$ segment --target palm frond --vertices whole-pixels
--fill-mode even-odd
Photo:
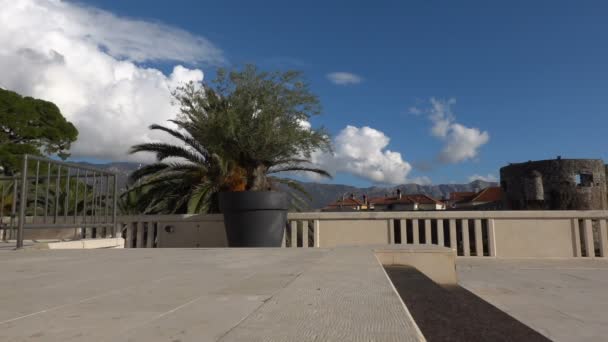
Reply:
[[[205,163],[206,159],[201,155],[181,146],[172,145],[165,143],[145,143],[141,144],[135,145],[130,149],[129,153],[133,154],[140,152],[148,152],[155,153],[157,161],[162,161],[168,158],[183,158],[191,162],[201,164]]]
[[[155,163],[153,164],[147,165],[140,168],[132,172],[130,176],[129,175],[129,180],[130,182],[134,182],[140,179],[159,172],[168,168],[169,166],[168,164],[164,163]]]
[[[328,178],[332,178],[332,175],[328,172],[324,170],[319,168],[300,166],[288,166],[284,167],[280,167],[269,170],[269,174],[284,172],[298,171],[301,172],[310,172],[315,173]]]
[[[209,153],[205,147],[197,140],[190,136],[183,134],[176,130],[163,126],[157,124],[153,124],[148,127],[152,130],[159,130],[163,131],[184,142],[193,148],[202,155],[205,159],[208,157]],[[180,126],[181,126],[180,121],[174,120],[168,120]]]

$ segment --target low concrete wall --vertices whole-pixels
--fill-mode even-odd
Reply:
[[[163,248],[194,247],[227,247],[227,239],[223,219],[220,215],[214,215],[203,220],[193,221],[174,221],[160,222],[157,228],[158,247]]]
[[[117,217],[117,223],[121,232],[125,238],[125,247],[150,248],[154,247],[161,248],[227,247],[227,239],[222,215],[144,215],[142,216],[121,216]]]
[[[124,248],[124,239],[120,238],[105,238],[103,239],[85,239],[74,241],[48,242],[35,244],[33,247],[37,249],[92,249],[115,248]]]
[[[331,221],[322,221],[319,225],[319,240],[318,247],[323,247],[356,246],[382,244],[387,244],[389,239],[389,229],[387,221],[383,220],[375,221],[371,220],[367,221],[357,220],[333,220]]]
[[[384,266],[389,266],[400,265],[411,266],[417,269],[435,282],[442,285],[458,285],[455,262],[455,254],[453,250],[448,248],[436,246],[413,246],[409,247],[394,245],[386,247],[379,247],[374,249],[375,254],[380,263]]]
[[[573,238],[571,220],[567,219],[494,219],[495,231],[494,230],[495,238],[496,257],[509,258],[543,258],[572,257],[576,256],[573,249]]]

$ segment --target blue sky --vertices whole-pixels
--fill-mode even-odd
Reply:
[[[227,65],[239,66],[245,63],[254,63],[265,69],[298,69],[303,71],[323,104],[323,115],[312,119],[313,126],[322,125],[336,136],[348,125],[358,127],[368,126],[385,134],[391,140],[386,149],[400,153],[402,158],[414,167],[407,178],[429,177],[433,183],[467,182],[473,174],[498,176],[498,169],[509,162],[551,158],[560,155],[566,158],[608,158],[608,42],[608,2],[602,1],[378,1],[308,1],[295,3],[288,1],[147,1],[143,7],[140,1],[80,1],[118,16],[160,22],[205,38],[222,51]],[[432,123],[427,112],[431,98],[456,101],[450,107],[457,123],[489,134],[489,140],[478,148],[475,156],[458,162],[441,162],[436,158],[447,142],[431,134]],[[335,85],[326,75],[333,72],[349,72],[363,79],[359,84]],[[369,185],[373,180],[340,171],[333,182]],[[206,80],[212,78],[214,67],[206,62],[182,63],[189,68],[198,68],[204,71]],[[176,63],[172,61],[146,61],[145,65],[158,68],[168,75]],[[413,107],[424,112],[418,115],[412,114]]]

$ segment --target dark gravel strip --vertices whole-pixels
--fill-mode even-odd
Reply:
[[[424,335],[428,341],[490,341],[494,342],[503,341],[551,341],[544,336],[464,288],[457,286],[443,287],[435,283],[415,268],[402,266],[388,266],[386,270],[395,287]]]

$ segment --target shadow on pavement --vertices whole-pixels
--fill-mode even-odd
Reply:
[[[404,266],[387,266],[385,269],[398,292],[417,324],[428,341],[551,341],[542,335],[464,288],[457,286],[444,287],[435,283],[415,268]]]

